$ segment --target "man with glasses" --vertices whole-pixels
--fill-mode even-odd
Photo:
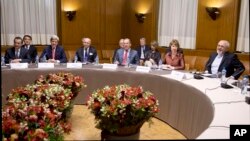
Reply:
[[[232,53],[229,52],[230,43],[226,40],[221,40],[220,42],[219,40],[217,47],[217,51],[216,53],[212,53],[209,59],[206,64],[205,68],[208,73],[212,74],[216,74],[221,73],[223,68],[227,69],[226,70],[226,77],[230,77],[234,79],[238,79],[245,69],[244,65],[241,63],[236,54]]]

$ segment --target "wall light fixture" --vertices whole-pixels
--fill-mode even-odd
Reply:
[[[66,11],[66,15],[69,21],[72,21],[76,14],[76,11]]]
[[[216,7],[206,7],[206,10],[208,14],[212,19],[212,20],[216,20],[220,14],[220,10]]]
[[[144,23],[144,19],[146,18],[145,14],[140,13],[136,13],[135,15],[137,19],[138,22],[140,23]]]

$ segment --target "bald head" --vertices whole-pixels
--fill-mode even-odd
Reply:
[[[84,48],[88,48],[91,44],[91,39],[89,38],[82,38],[82,43],[84,47]]]
[[[120,49],[121,48],[125,47],[124,46],[124,39],[120,39],[119,42]]]

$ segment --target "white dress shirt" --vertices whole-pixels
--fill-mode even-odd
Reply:
[[[218,73],[218,69],[220,65],[223,58],[223,55],[219,55],[219,53],[214,60],[211,66],[211,70],[212,74],[217,74]]]

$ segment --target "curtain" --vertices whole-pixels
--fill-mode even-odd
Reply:
[[[195,48],[196,36],[196,32],[198,4],[198,0],[160,0],[159,18],[158,25],[158,41],[160,46],[169,46],[170,41],[173,39],[177,39],[180,43],[180,47],[183,48],[193,49]]]
[[[35,44],[41,44],[43,45],[51,43],[49,41],[50,36],[55,34],[57,33],[56,28],[56,0],[1,0],[1,45],[13,45],[13,41],[14,37],[18,36],[23,37],[23,35],[28,34],[32,36],[32,43]]]
[[[238,30],[237,46],[236,49],[237,51],[248,52],[249,52],[249,0],[241,0],[241,1],[240,18]]]

